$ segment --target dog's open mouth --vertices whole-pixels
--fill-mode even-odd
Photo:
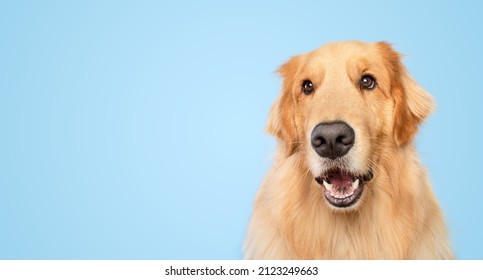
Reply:
[[[356,203],[362,195],[364,188],[364,182],[370,181],[373,177],[373,173],[369,171],[367,174],[361,175],[356,175],[344,170],[337,169],[330,171],[323,175],[315,178],[316,181],[325,188],[324,195],[328,202],[335,207],[342,208],[350,207]]]

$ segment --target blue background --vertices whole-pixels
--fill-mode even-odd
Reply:
[[[369,1],[218,2],[96,1],[1,1],[0,9],[0,259],[242,259],[241,249],[256,190],[271,162],[276,141],[263,132],[268,110],[278,94],[281,82],[273,70],[293,55],[309,51],[329,42],[342,40],[387,41],[394,43],[397,50],[406,54],[405,63],[413,75],[436,99],[438,108],[421,130],[416,142],[423,161],[428,166],[434,187],[446,217],[457,257],[464,259],[483,259],[483,187],[480,181],[482,154],[483,38],[482,5],[463,1],[405,2]]]

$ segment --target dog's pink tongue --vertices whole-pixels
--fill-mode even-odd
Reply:
[[[330,175],[328,178],[329,179],[331,184],[338,187],[350,187],[352,184],[352,177],[349,175],[351,174],[337,172]]]

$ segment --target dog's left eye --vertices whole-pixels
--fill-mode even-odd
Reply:
[[[360,82],[360,86],[362,90],[373,90],[376,86],[376,82],[375,78],[370,75],[365,75],[361,78]]]

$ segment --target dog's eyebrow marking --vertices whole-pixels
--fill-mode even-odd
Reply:
[[[368,70],[372,68],[370,63],[366,58],[362,57],[353,57],[355,58],[348,59],[345,66],[346,66],[346,73],[350,80],[354,82],[358,82],[362,74],[370,74],[374,75]]]
[[[303,65],[298,73],[300,78],[300,82],[301,84],[303,80],[311,80],[316,86],[322,84],[325,77],[325,71],[324,67],[319,65],[315,67],[308,63],[304,64],[306,65]],[[313,62],[316,63],[321,63],[319,62]]]

